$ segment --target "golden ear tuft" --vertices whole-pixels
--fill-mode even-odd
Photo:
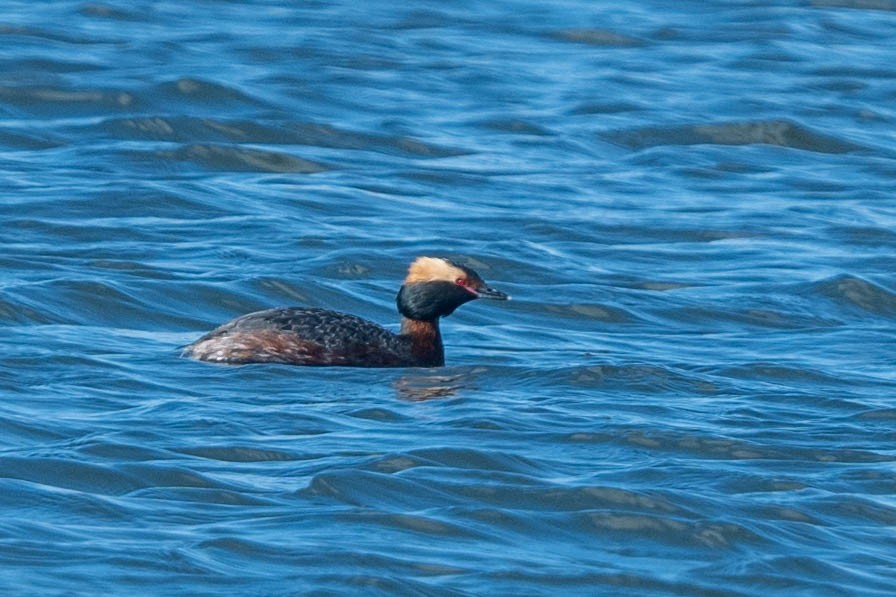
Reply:
[[[406,284],[413,283],[439,281],[447,281],[454,282],[455,280],[466,276],[465,272],[457,266],[446,259],[434,257],[427,257],[423,256],[416,259],[409,267],[407,276],[405,280]]]

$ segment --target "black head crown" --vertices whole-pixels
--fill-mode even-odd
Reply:
[[[479,275],[473,270],[443,258],[419,257],[411,265],[404,283],[399,291],[396,301],[399,312],[405,317],[416,320],[431,321],[443,316],[450,315],[460,305],[478,298],[505,300],[509,298],[505,293],[489,288]]]

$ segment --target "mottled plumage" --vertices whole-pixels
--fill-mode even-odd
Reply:
[[[353,315],[317,308],[276,308],[243,315],[213,330],[185,348],[183,355],[201,360],[232,364],[261,363],[283,363],[300,365],[378,367],[438,366],[444,365],[444,354],[438,322],[441,316],[447,316],[463,303],[479,298],[508,299],[507,295],[488,288],[474,271],[441,258],[420,257],[413,263],[396,299],[399,312],[403,315],[400,334],[395,334],[372,322]]]
[[[325,365],[374,366],[407,366],[413,363],[410,338],[399,336],[372,322],[353,315],[316,308],[279,308],[257,312],[242,316],[213,330],[188,347],[186,355],[202,360],[235,364],[258,362]]]

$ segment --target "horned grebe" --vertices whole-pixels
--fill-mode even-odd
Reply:
[[[244,315],[224,324],[185,347],[182,355],[205,361],[233,364],[260,363],[282,363],[298,365],[376,367],[444,366],[444,352],[439,326],[439,317],[449,315],[460,305],[478,298],[505,300],[509,298],[505,293],[489,288],[475,271],[444,258],[419,257],[411,265],[396,298],[397,308],[402,316],[400,334],[395,334],[372,322],[352,315],[318,308],[280,308],[265,310]]]

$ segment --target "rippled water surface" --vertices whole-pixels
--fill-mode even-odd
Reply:
[[[858,0],[687,2],[334,2],[214,1],[97,3],[4,1],[0,28],[0,586],[5,594],[146,594],[695,595],[890,595],[896,592],[896,197],[896,2]],[[348,311],[394,327],[394,295],[410,259],[427,253],[462,260],[515,300],[466,305],[444,322],[448,366],[439,370],[212,366],[179,358],[179,347],[235,315],[276,305],[308,305]]]

